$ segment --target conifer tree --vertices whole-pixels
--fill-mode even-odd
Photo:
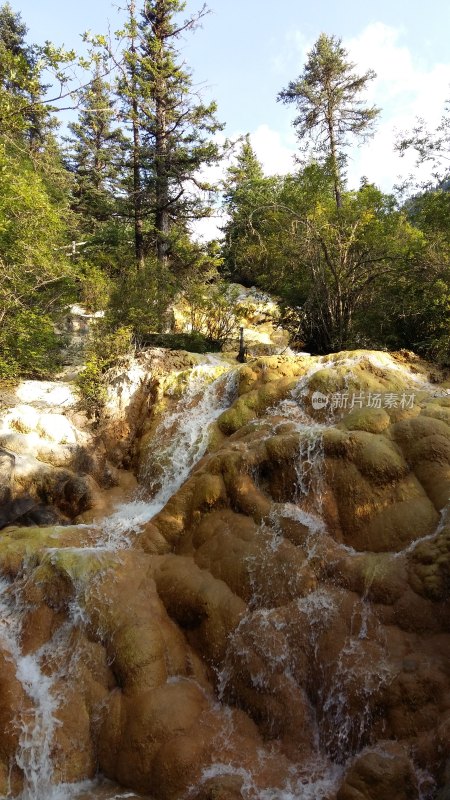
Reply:
[[[352,137],[365,138],[371,133],[373,122],[380,111],[375,107],[365,107],[360,96],[369,82],[376,77],[372,69],[361,75],[357,75],[354,71],[355,66],[348,58],[348,53],[342,46],[341,40],[333,36],[321,34],[309,55],[302,74],[278,94],[278,99],[287,104],[294,103],[299,113],[293,123],[299,139],[312,142],[316,155],[324,155],[333,179],[336,204],[339,209],[342,203],[343,173],[346,161],[346,150]]]
[[[97,66],[92,82],[82,90],[80,99],[81,107],[78,121],[69,125],[72,137],[67,140],[69,145],[68,166],[74,177],[74,195],[73,208],[79,216],[81,229],[93,232],[100,226],[109,220],[115,212],[122,176],[122,169],[124,138],[122,131],[116,124],[116,113],[108,84],[103,79]]]
[[[264,176],[263,169],[251,144],[249,135],[247,133],[235,162],[228,168],[224,186],[224,202],[228,217],[223,229],[224,237],[223,255],[225,269],[228,275],[239,282],[252,283],[255,279],[255,273],[259,271],[262,252],[260,245],[261,224],[266,220],[269,206],[274,200],[276,180]]]
[[[134,0],[129,3],[129,20],[126,32],[129,43],[125,55],[119,91],[124,99],[124,115],[130,124],[133,173],[132,203],[134,207],[136,254],[138,265],[146,255],[154,253],[162,272],[174,259],[177,237],[185,235],[191,222],[209,214],[208,193],[212,187],[199,176],[203,167],[216,163],[220,151],[212,136],[222,128],[215,117],[216,103],[203,104],[195,94],[191,76],[183,64],[177,42],[183,33],[194,30],[207,12],[205,7],[182,22],[179,17],[186,5],[178,0],[146,0],[137,22]]]
[[[38,145],[44,134],[44,129],[48,121],[48,113],[42,102],[43,87],[38,62],[39,48],[28,45],[26,41],[27,27],[23,21],[20,14],[13,11],[9,3],[0,6],[0,133],[17,136],[22,134],[31,146]]]

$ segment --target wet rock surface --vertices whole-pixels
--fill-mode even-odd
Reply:
[[[195,365],[196,358],[187,353],[155,349],[149,350],[111,370],[107,380],[106,401],[100,419],[92,419],[83,410],[83,404],[74,383],[63,379],[54,382],[26,381],[0,395],[0,527],[12,524],[28,525],[33,524],[49,525],[72,520],[90,510],[94,514],[105,513],[103,490],[122,486],[122,472],[132,466],[135,441],[154,401],[160,384],[185,372]],[[29,507],[30,514],[25,513],[25,506]]]
[[[156,800],[228,800],[262,798],[332,800],[426,800],[446,797],[450,751],[450,525],[446,516],[450,494],[450,406],[445,383],[430,385],[426,364],[362,351],[322,359],[263,357],[239,369],[234,381],[218,376],[208,397],[217,414],[207,416],[198,394],[184,390],[182,380],[167,386],[142,431],[141,472],[157,494],[168,475],[174,487],[178,461],[168,443],[176,439],[200,458],[160,510],[116,546],[106,546],[99,525],[5,529],[0,547],[1,603],[7,626],[5,667],[0,685],[0,718],[14,722],[0,738],[1,781],[14,764],[13,797],[28,780],[34,745],[42,750],[45,732],[30,743],[17,742],[18,697],[36,709],[54,702],[48,726],[48,785],[94,778],[97,768],[110,779]],[[209,423],[207,454],[194,442],[179,437],[178,426],[190,424],[196,414]],[[29,656],[49,692],[38,700],[16,665]],[[335,400],[314,409],[315,391]],[[183,415],[177,413],[177,397],[184,397]],[[336,401],[346,393],[350,396],[345,408]]]

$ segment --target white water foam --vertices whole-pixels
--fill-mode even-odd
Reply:
[[[332,800],[342,778],[343,768],[321,759],[317,759],[308,764],[303,765],[302,770],[292,769],[292,775],[288,777],[283,785],[278,787],[270,787],[262,789],[254,775],[248,770],[224,763],[217,762],[204,770],[200,781],[200,785],[213,778],[218,778],[226,776],[237,776],[243,781],[241,790],[244,800]],[[198,785],[188,793],[187,799],[193,791],[198,790]]]
[[[236,391],[237,370],[229,370],[227,365],[214,358],[213,362],[195,367],[190,374],[183,394],[172,413],[163,417],[155,433],[151,449],[147,455],[147,465],[143,471],[142,479],[151,495],[149,499],[138,498],[123,504],[110,516],[100,522],[101,532],[96,545],[116,550],[130,546],[133,533],[137,532],[161,510],[170,498],[182,485],[195,465],[203,456],[207,450],[210,425],[230,406]],[[162,467],[155,478],[151,469],[155,460]],[[216,377],[218,366],[223,368],[222,374]]]
[[[50,800],[59,800],[58,796],[53,794],[52,780],[53,770],[51,758],[51,748],[54,733],[58,724],[55,714],[58,707],[58,701],[52,692],[53,680],[41,670],[40,659],[40,652],[23,656],[20,648],[21,618],[21,609],[17,597],[11,593],[11,586],[3,577],[0,581],[0,636],[4,645],[16,667],[16,675],[32,703],[30,712],[23,711],[21,717],[16,723],[20,730],[19,748],[16,757],[17,766],[24,772],[25,786],[19,800],[37,800],[44,797]]]

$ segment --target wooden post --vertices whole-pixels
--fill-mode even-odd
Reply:
[[[246,349],[244,345],[244,328],[240,326],[240,335],[239,352],[237,358],[238,362],[243,363],[245,363],[246,359]]]

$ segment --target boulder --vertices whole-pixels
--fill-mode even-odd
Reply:
[[[67,521],[55,508],[38,502],[29,496],[24,495],[14,500],[4,503],[0,508],[0,530],[10,525],[30,526],[41,525],[45,526],[63,524]]]
[[[337,795],[337,800],[418,800],[419,796],[418,786],[414,768],[410,759],[401,746],[392,742],[386,742],[379,745],[377,749],[365,751],[356,758],[346,774],[344,782]]]

